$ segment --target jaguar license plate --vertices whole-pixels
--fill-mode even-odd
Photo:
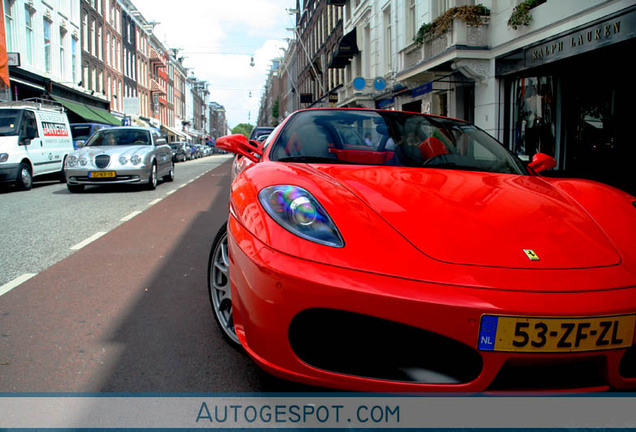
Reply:
[[[634,334],[636,323],[636,314],[596,317],[530,317],[483,315],[481,321],[478,346],[480,350],[490,351],[551,353],[591,351],[621,348],[631,346],[634,342]]]
[[[116,172],[114,171],[99,171],[97,172],[89,172],[88,178],[112,178],[116,177]]]

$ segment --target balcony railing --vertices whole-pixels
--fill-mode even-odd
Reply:
[[[488,44],[487,35],[488,18],[481,26],[470,25],[460,19],[455,18],[450,29],[446,32],[436,37],[427,40],[420,46],[414,43],[400,52],[400,62],[402,69],[407,70],[423,62],[445,53],[452,47],[461,47],[472,48],[481,47],[486,48]]]

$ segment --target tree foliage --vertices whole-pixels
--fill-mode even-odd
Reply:
[[[231,130],[232,134],[242,134],[248,138],[249,138],[250,135],[252,130],[253,130],[254,126],[248,123],[240,123]]]

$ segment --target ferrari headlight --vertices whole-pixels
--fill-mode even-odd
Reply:
[[[130,160],[133,165],[137,165],[141,163],[142,157],[136,154],[132,156],[131,156]]]
[[[344,242],[334,223],[319,202],[306,190],[297,186],[285,185],[278,185],[265,188],[259,192],[258,197],[261,204],[268,214],[281,226],[292,233],[305,239],[321,244],[334,247],[344,247]]]

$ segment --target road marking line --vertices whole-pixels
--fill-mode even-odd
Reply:
[[[147,205],[150,206],[151,206],[156,204],[160,202],[161,200],[161,198],[157,198],[159,199],[156,199],[152,201]]]
[[[37,275],[30,273],[26,273],[0,287],[0,296],[4,295],[5,294],[28,280]]]
[[[125,222],[130,220],[142,212],[140,211],[134,211],[128,215],[120,219],[120,220]]]
[[[166,196],[168,196],[174,193],[175,192],[177,191],[175,190],[171,190],[167,192],[166,191]]]
[[[70,248],[72,250],[78,250],[84,247],[92,242],[107,233],[103,232],[99,232],[79,243],[75,245]]]

